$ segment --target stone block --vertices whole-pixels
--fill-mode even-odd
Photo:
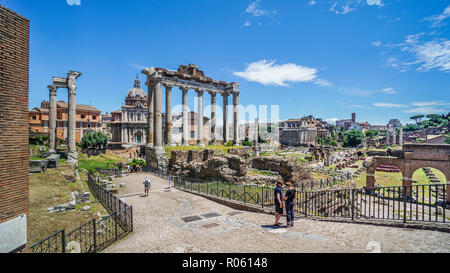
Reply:
[[[58,168],[59,166],[60,159],[60,155],[56,154],[53,154],[49,156],[45,159],[48,161],[48,165],[47,168]]]
[[[46,160],[30,160],[29,163],[30,168],[29,172],[32,173],[40,173],[44,172],[47,168],[48,164],[48,161]]]

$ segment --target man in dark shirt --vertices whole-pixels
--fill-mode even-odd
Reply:
[[[281,217],[283,213],[283,204],[282,199],[283,201],[282,187],[282,183],[280,180],[277,184],[277,186],[274,190],[274,194],[275,214],[275,221],[274,226],[278,227],[280,224],[279,225],[279,220]]]
[[[294,225],[294,206],[295,202],[294,201],[296,195],[296,191],[289,182],[286,184],[287,190],[286,194],[284,198],[286,205],[287,224],[288,228],[293,227]]]

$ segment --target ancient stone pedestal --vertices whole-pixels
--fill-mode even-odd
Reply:
[[[147,166],[154,168],[166,170],[167,168],[166,154],[165,151],[163,147],[146,147],[146,160]]]

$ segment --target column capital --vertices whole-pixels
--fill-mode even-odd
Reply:
[[[58,87],[57,87],[53,85],[49,85],[48,88],[49,88],[49,92],[50,96],[56,96],[57,94]]]
[[[216,97],[217,93],[218,92],[212,91],[207,91],[212,97]]]
[[[174,88],[175,86],[176,85],[165,83],[163,83],[163,85],[165,88],[170,90]]]
[[[240,84],[241,83],[235,82],[231,82],[226,85],[225,90],[230,93],[237,92],[238,92],[238,91]]]
[[[179,88],[183,93],[187,93],[190,89],[186,87],[182,86],[183,87],[179,87]]]
[[[207,90],[201,89],[196,89],[195,92],[199,95],[203,95],[206,91]]]

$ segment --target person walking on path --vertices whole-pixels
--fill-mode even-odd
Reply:
[[[171,173],[169,173],[168,181],[169,189],[171,188],[172,180],[173,182],[173,177]]]
[[[294,204],[295,204],[294,200],[296,196],[296,190],[292,187],[291,183],[288,182],[286,185],[287,189],[287,191],[284,198],[286,207],[287,220],[287,224],[288,228],[293,227],[294,225]]]
[[[275,213],[275,220],[274,227],[279,227],[280,225],[279,221],[283,213],[283,205],[282,198],[283,200],[282,185],[283,184],[280,180],[277,184],[276,188],[274,189],[274,193]]]
[[[149,190],[151,187],[151,183],[148,177],[147,176],[143,183],[144,184],[145,196],[147,197],[149,194]]]

